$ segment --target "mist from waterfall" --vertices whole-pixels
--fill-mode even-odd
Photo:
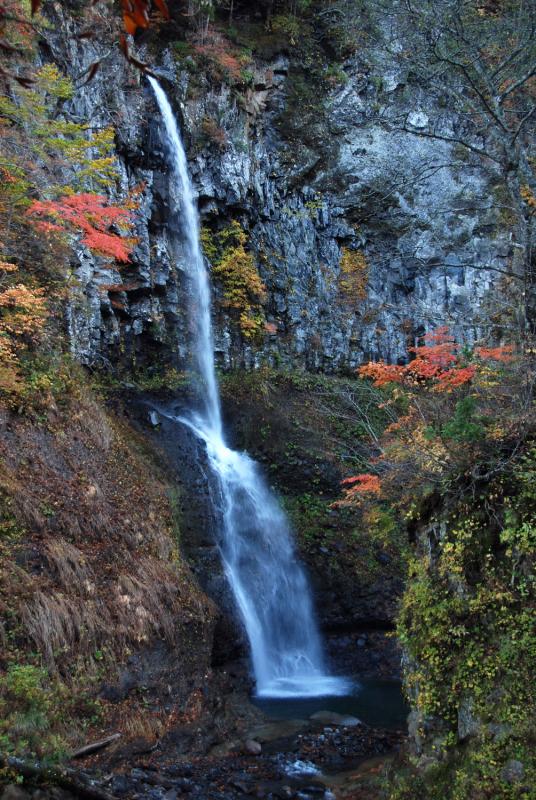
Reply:
[[[179,422],[188,424],[205,443],[210,466],[217,479],[218,489],[217,503],[222,522],[220,549],[225,571],[248,635],[258,696],[266,697],[324,696],[347,693],[347,680],[330,676],[326,669],[319,632],[314,617],[311,596],[304,572],[297,559],[288,522],[284,513],[255,463],[247,454],[231,450],[225,443],[221,414],[219,392],[214,363],[210,285],[200,244],[199,219],[184,149],[173,112],[163,90],[154,78],[149,77],[163,118],[171,176],[177,197],[176,220],[182,240],[182,253],[189,281],[189,308],[195,370],[200,381],[200,408]]]

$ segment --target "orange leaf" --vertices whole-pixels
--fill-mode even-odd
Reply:
[[[169,11],[166,3],[165,0],[154,0],[156,6],[162,15],[167,21],[170,17]]]
[[[143,28],[147,28],[149,24],[148,4],[147,0],[122,0],[123,15],[125,27],[129,34],[134,34],[138,27]]]
[[[129,34],[134,35],[136,32],[138,26],[134,20],[130,15],[125,12],[123,15],[124,25],[125,29]]]

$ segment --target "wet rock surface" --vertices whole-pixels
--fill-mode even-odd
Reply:
[[[201,587],[217,605],[218,613],[213,639],[212,664],[216,667],[247,656],[247,641],[232,594],[224,574],[218,544],[218,539],[221,522],[218,512],[217,489],[212,480],[204,446],[186,425],[176,422],[174,418],[185,414],[191,403],[191,398],[172,399],[134,393],[126,396],[125,408],[132,421],[156,446],[168,473],[174,484],[176,512],[180,529],[180,545]],[[160,423],[155,428],[151,421],[156,413]]]
[[[395,680],[400,678],[401,666],[401,652],[396,638],[392,630],[375,629],[370,627],[338,633],[326,633],[326,648],[331,661],[342,674],[354,674],[363,679],[370,678],[378,678]]]

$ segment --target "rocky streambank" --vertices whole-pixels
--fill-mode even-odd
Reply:
[[[173,733],[156,747],[144,748],[140,742],[123,747],[119,744],[105,756],[88,758],[74,770],[69,768],[64,774],[63,788],[31,780],[23,785],[8,784],[0,796],[4,800],[71,800],[78,797],[147,799],[156,800],[175,800],[179,797],[189,797],[193,800],[251,800],[255,798],[299,800],[374,797],[379,789],[379,778],[393,759],[404,738],[402,731],[368,727],[355,718],[325,711],[317,713],[308,720],[265,721],[260,714],[254,727],[245,727],[241,738],[222,743],[207,754],[187,756],[173,748]]]

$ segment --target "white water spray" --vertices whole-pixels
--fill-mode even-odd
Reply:
[[[348,685],[344,679],[329,676],[326,672],[319,633],[314,618],[310,593],[304,573],[296,558],[287,520],[275,497],[261,476],[256,464],[247,454],[236,452],[227,447],[224,439],[217,382],[214,363],[209,281],[200,246],[198,216],[184,150],[174,115],[164,92],[156,80],[149,77],[163,118],[173,180],[181,203],[177,211],[190,282],[190,298],[196,368],[202,383],[202,410],[185,421],[205,443],[211,468],[218,479],[223,527],[220,547],[225,570],[245,626],[250,645],[258,695],[266,697],[322,696],[347,693]]]

